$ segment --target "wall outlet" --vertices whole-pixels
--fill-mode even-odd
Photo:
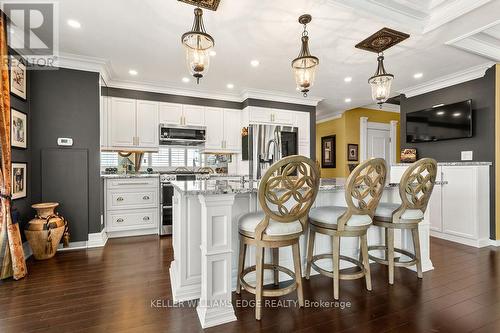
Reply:
[[[473,151],[462,151],[461,154],[461,160],[464,161],[472,161],[473,159]]]

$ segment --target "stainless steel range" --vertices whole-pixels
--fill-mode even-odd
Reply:
[[[160,174],[161,192],[160,191],[161,207],[161,221],[159,231],[160,236],[172,234],[172,224],[173,220],[172,211],[173,207],[172,204],[174,192],[172,182],[183,181],[187,181],[206,180],[210,179],[210,172],[205,167],[203,171],[192,171],[185,168],[181,168],[170,172],[164,172]]]

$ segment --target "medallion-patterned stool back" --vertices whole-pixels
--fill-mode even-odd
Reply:
[[[289,156],[272,165],[267,171],[261,180],[259,188],[259,201],[262,208],[267,217],[275,221],[287,223],[299,220],[304,223],[315,200],[318,192],[320,180],[319,175],[319,171],[314,161],[303,156]]]
[[[436,180],[437,172],[437,163],[434,159],[424,158],[412,164],[406,171],[401,178],[399,190],[404,210],[409,209],[419,209],[424,213],[426,209]],[[398,211],[403,211],[403,209],[399,209]]]

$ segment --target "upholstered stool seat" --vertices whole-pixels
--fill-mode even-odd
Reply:
[[[402,205],[395,203],[379,203],[379,204],[375,212],[375,218],[378,220],[387,220],[388,222],[392,222],[392,218],[394,213]],[[420,220],[424,218],[424,213],[419,209],[406,209],[401,215],[400,220]]]
[[[269,236],[285,236],[292,235],[303,232],[302,224],[298,221],[287,223],[281,223],[274,220],[270,219],[269,224],[265,230],[264,233]],[[260,222],[262,222],[265,217],[266,216],[264,212],[255,212],[253,213],[249,213],[244,215],[239,218],[239,229],[240,233],[244,233],[250,235],[254,234],[256,228]]]
[[[312,208],[309,214],[310,223],[328,228],[336,229],[338,220],[347,210],[347,207],[335,206],[327,206],[323,207]],[[347,226],[364,226],[369,225],[373,222],[369,215],[352,215],[346,223]]]

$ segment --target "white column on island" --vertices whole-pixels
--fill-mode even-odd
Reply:
[[[231,242],[232,228],[232,208],[235,198],[235,194],[226,194],[222,195],[198,195],[201,205],[201,295],[197,309],[197,311],[202,328],[206,328],[237,320],[232,305],[232,246]]]

